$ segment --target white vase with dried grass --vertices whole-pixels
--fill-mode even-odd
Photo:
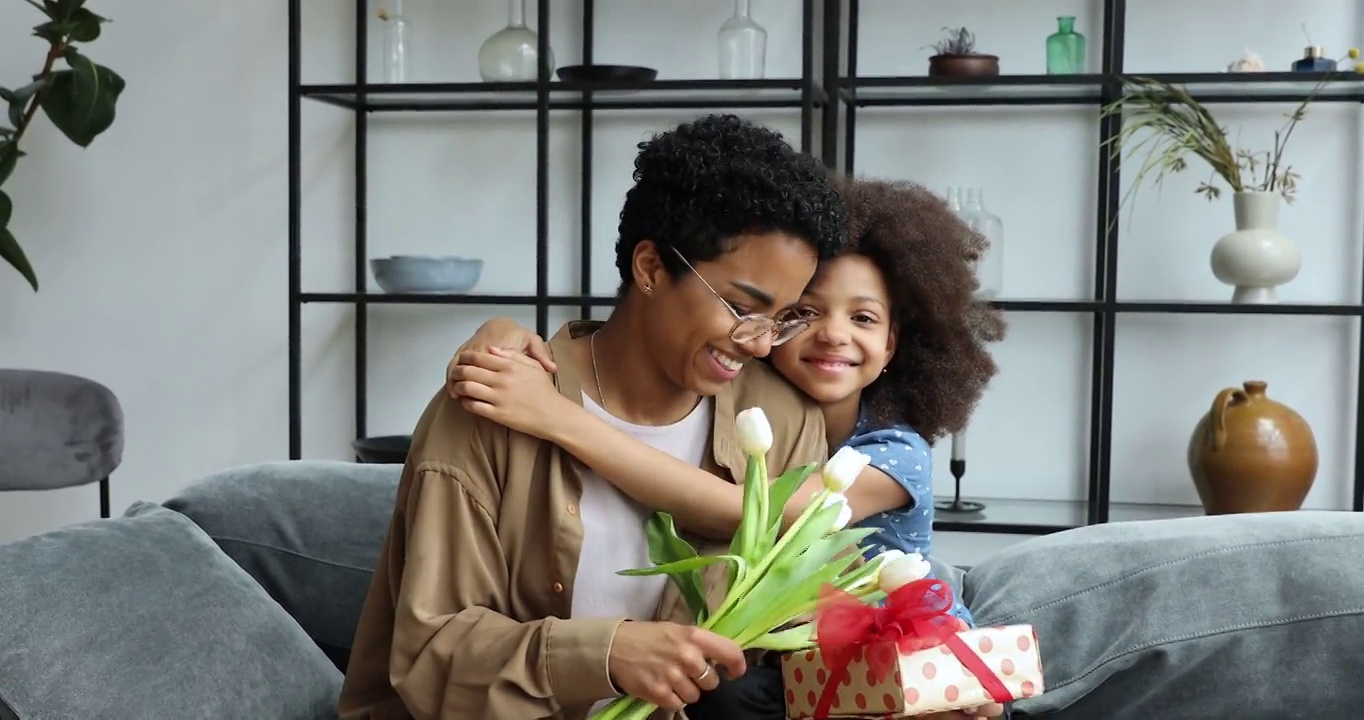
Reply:
[[[1318,84],[1288,116],[1285,125],[1274,132],[1272,149],[1257,152],[1232,146],[1226,129],[1184,88],[1148,78],[1126,78],[1123,97],[1104,107],[1103,114],[1121,117],[1124,125],[1107,149],[1116,157],[1126,149],[1128,157],[1137,161],[1136,177],[1122,202],[1129,200],[1151,173],[1157,186],[1168,176],[1188,170],[1190,154],[1207,163],[1212,176],[1195,189],[1210,201],[1220,197],[1223,189],[1214,183],[1218,178],[1232,191],[1236,230],[1220,238],[1212,248],[1210,262],[1215,278],[1233,287],[1233,304],[1278,303],[1277,288],[1296,278],[1302,266],[1302,256],[1296,244],[1277,231],[1280,204],[1293,202],[1300,176],[1284,160],[1285,148],[1297,124],[1306,117],[1307,107],[1322,84]]]
[[[1234,287],[1231,303],[1244,304],[1278,303],[1277,287],[1292,281],[1298,274],[1302,265],[1301,251],[1292,240],[1277,231],[1281,195],[1277,192],[1247,191],[1234,193],[1233,201],[1236,229],[1220,238],[1213,246],[1210,260],[1213,273],[1218,280]]]

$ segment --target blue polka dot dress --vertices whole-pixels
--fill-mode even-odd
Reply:
[[[859,527],[874,528],[878,531],[863,541],[864,553],[869,559],[888,549],[920,554],[927,558],[931,553],[933,513],[932,448],[921,435],[906,425],[898,423],[888,426],[873,426],[864,409],[860,413],[852,435],[844,444],[870,457],[870,466],[881,471],[901,485],[909,494],[911,502],[905,507],[871,516],[858,523]],[[974,626],[970,613],[957,597],[954,602],[953,615]]]

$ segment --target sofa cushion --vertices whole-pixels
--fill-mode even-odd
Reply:
[[[334,717],[342,677],[296,622],[188,518],[157,505],[137,502],[122,518],[89,522],[0,546],[0,696],[22,720],[49,718],[99,718],[103,720],[162,718],[265,718],[293,720]]]
[[[192,519],[300,623],[340,670],[345,671],[355,630],[391,517],[402,466],[322,461],[289,461],[251,465],[230,469],[202,479],[164,504]]]

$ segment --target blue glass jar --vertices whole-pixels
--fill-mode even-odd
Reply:
[[[1317,73],[1334,71],[1337,64],[1335,60],[1324,57],[1324,47],[1316,45],[1305,47],[1304,57],[1292,64],[1292,71],[1297,72],[1310,72]]]

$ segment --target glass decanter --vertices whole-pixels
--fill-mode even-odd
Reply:
[[[484,82],[530,82],[538,79],[538,37],[535,31],[529,29],[526,23],[525,0],[508,0],[508,25],[488,38],[480,47],[478,57],[480,76]],[[547,52],[545,63],[550,69],[554,67],[553,50]]]
[[[1084,36],[1074,30],[1075,17],[1071,16],[1058,17],[1058,31],[1046,38],[1046,65],[1048,74],[1079,74],[1084,72],[1086,61],[1086,41]]]
[[[976,296],[985,299],[997,298],[1002,291],[1004,242],[1002,220],[985,208],[982,188],[969,188],[966,194],[966,200],[962,210],[962,219],[976,232],[983,236],[988,244],[984,255],[976,262],[974,267],[979,284]]]
[[[749,79],[763,79],[765,72],[766,30],[751,17],[750,0],[736,0],[734,14],[721,27],[718,33],[719,63],[719,77],[726,80]]]
[[[379,9],[377,14],[380,20],[383,34],[383,61],[384,83],[400,83],[406,81],[408,68],[407,47],[407,21],[403,12],[403,0],[393,0],[393,10]]]

